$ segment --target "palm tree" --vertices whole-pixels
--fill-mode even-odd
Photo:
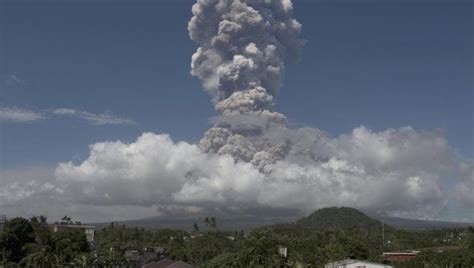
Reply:
[[[98,261],[98,259],[94,256],[93,255],[91,256],[82,255],[79,257],[77,257],[72,260],[71,265],[71,266],[76,267],[83,267],[85,268],[90,267],[94,267],[97,265]]]
[[[47,217],[43,215],[40,215],[39,217],[39,221],[42,225],[43,224],[47,223]]]
[[[193,225],[194,231],[195,233],[199,233],[199,227],[197,223],[195,221]]]
[[[61,223],[64,224],[72,224],[73,222],[71,218],[72,217],[68,217],[67,215],[65,216],[60,220],[62,220]]]
[[[27,267],[35,267],[48,268],[59,267],[59,259],[57,255],[53,251],[51,247],[47,245],[30,244],[31,243],[24,246],[24,251],[31,252],[27,256],[20,261],[20,265],[23,265]]]
[[[210,221],[208,217],[205,218],[206,227],[209,228],[210,224]]]
[[[215,217],[211,217],[210,220],[210,227],[212,228],[216,228],[217,225],[215,224],[217,224],[216,221]]]
[[[33,216],[30,218],[30,222],[34,224],[38,224],[39,222],[39,218],[37,216]]]

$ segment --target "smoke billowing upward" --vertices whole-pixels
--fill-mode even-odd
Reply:
[[[192,59],[192,74],[203,80],[203,85],[212,96],[218,116],[215,127],[206,132],[199,146],[206,152],[225,154],[231,154],[234,158],[254,163],[262,169],[279,158],[273,151],[280,150],[270,145],[267,139],[262,139],[263,132],[272,127],[284,127],[286,122],[285,116],[274,111],[274,97],[282,84],[285,62],[297,61],[304,42],[299,37],[302,25],[292,18],[293,8],[291,0],[276,0],[272,1],[262,0],[237,1],[219,0],[199,0],[192,8],[193,15],[188,27],[191,39],[200,45]]]
[[[298,59],[304,42],[298,38],[302,27],[296,20],[291,18],[293,10],[291,0],[256,0],[240,1],[218,0],[199,0],[192,8],[193,16],[188,25],[190,37],[200,46],[192,58],[192,74],[202,79],[205,87],[213,96],[215,101],[219,102],[238,92],[255,90],[259,92],[262,90],[271,95],[275,94],[281,86],[285,61],[294,61]],[[260,94],[254,101],[263,101],[261,107],[255,107],[255,110],[270,110],[271,101],[266,96],[263,100]],[[228,106],[232,110],[236,110],[237,106]],[[220,109],[227,109],[221,105]]]

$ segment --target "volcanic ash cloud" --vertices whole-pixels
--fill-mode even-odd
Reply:
[[[190,38],[200,45],[192,59],[192,74],[200,78],[205,88],[212,96],[218,116],[215,127],[206,132],[200,143],[201,149],[206,152],[232,155],[235,159],[253,163],[263,171],[268,172],[271,164],[280,159],[286,154],[286,144],[273,144],[262,135],[270,128],[285,128],[286,116],[274,111],[274,97],[281,86],[286,62],[297,61],[304,42],[299,37],[302,25],[292,18],[293,8],[291,1],[266,1],[262,0],[248,1],[214,1],[198,1],[192,8],[193,16],[188,25]]]

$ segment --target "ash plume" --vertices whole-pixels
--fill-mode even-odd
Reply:
[[[274,97],[282,84],[285,62],[293,62],[298,60],[304,41],[300,38],[301,24],[292,18],[293,8],[291,0],[249,0],[245,1],[219,0],[199,0],[192,8],[193,16],[188,25],[190,37],[200,46],[192,57],[191,74],[200,78],[204,87],[211,95],[219,116],[214,127],[207,131],[201,141],[200,146],[204,152],[208,152],[232,155],[235,159],[253,163],[263,169],[268,164],[280,158],[277,151],[285,150],[283,145],[271,146],[268,140],[262,137],[263,132],[275,127],[286,127],[286,116],[274,111]]]

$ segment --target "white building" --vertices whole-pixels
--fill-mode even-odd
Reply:
[[[87,241],[92,244],[94,241],[95,227],[93,226],[80,225],[68,224],[54,224],[53,227],[53,232],[56,232],[61,230],[70,229],[78,229],[83,230],[86,236]]]
[[[393,268],[393,266],[383,264],[375,263],[364,261],[348,259],[346,260],[340,261],[326,264],[324,268]]]

